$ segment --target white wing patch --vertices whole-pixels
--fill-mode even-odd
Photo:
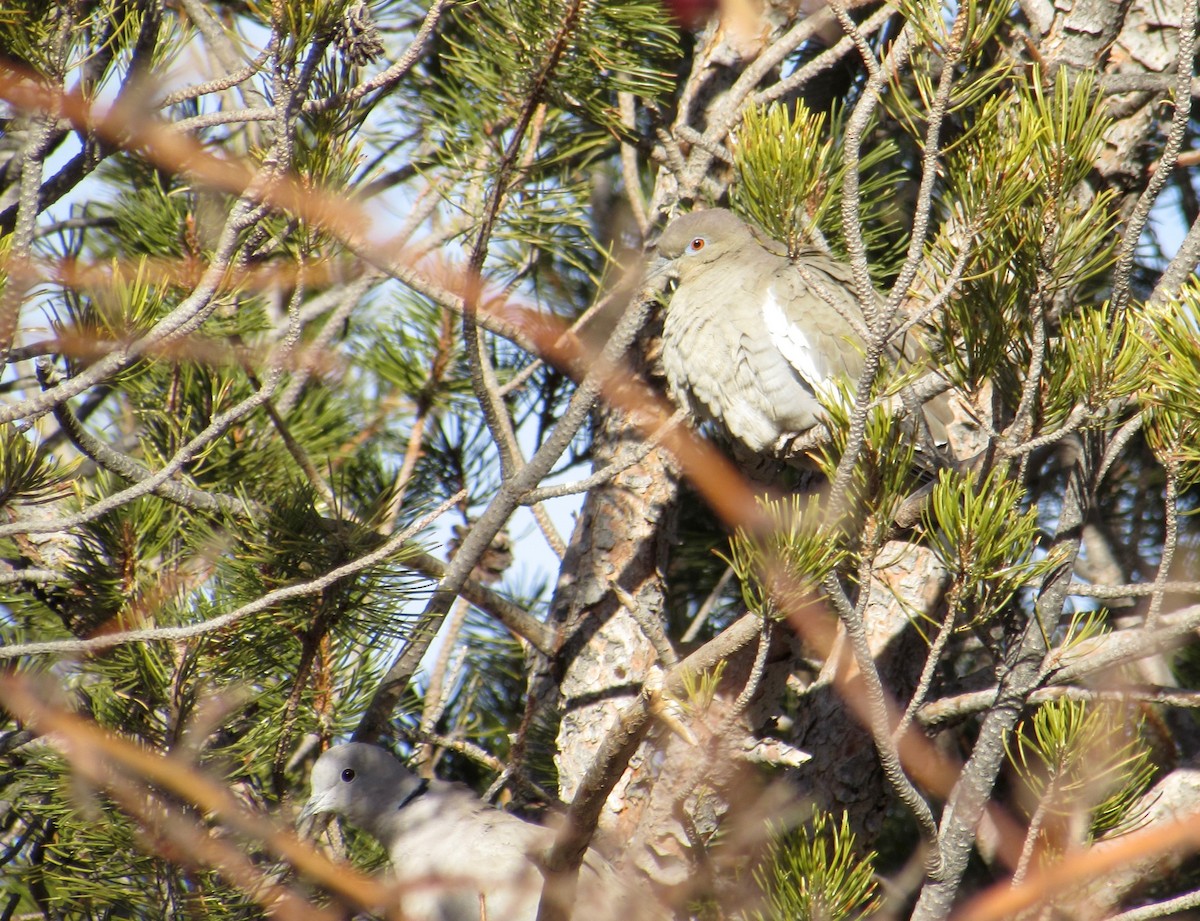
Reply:
[[[819,366],[817,350],[797,325],[789,321],[784,310],[775,297],[773,287],[768,287],[766,297],[762,304],[763,320],[774,345],[810,388],[822,398],[827,398],[834,392],[830,376]]]

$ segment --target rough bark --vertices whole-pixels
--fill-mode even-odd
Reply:
[[[622,706],[638,695],[658,658],[638,619],[661,623],[664,585],[662,579],[677,483],[663,451],[651,451],[644,459],[588,494],[569,546],[551,608],[550,623],[558,635],[558,654],[541,665],[531,681],[532,705],[541,713],[561,712],[556,761],[562,798],[570,802],[601,740],[613,729]],[[618,411],[599,412],[593,445],[595,467],[599,468],[642,443],[640,433]],[[623,780],[601,819],[601,830],[622,837],[637,823],[636,808],[627,816]],[[640,610],[638,617],[627,608],[613,587],[617,585]]]

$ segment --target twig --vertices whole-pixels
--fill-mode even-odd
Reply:
[[[207,9],[202,0],[179,0],[180,5],[187,16],[204,38],[216,59],[227,72],[232,73],[239,71],[244,63],[244,57],[234,44],[217,18]],[[238,86],[239,92],[246,101],[253,100],[263,105],[267,104],[264,96],[254,86],[245,86],[243,81]],[[273,55],[278,51],[278,35],[273,33],[264,54]]]
[[[664,630],[661,621],[643,608],[634,597],[615,581],[610,587],[619,602],[630,614],[636,624],[654,649],[662,666],[671,669],[678,661],[678,656]]]
[[[1112,585],[1086,583],[1074,581],[1070,584],[1069,595],[1107,599],[1150,596],[1159,593],[1200,594],[1200,582],[1192,581],[1168,581],[1160,582],[1156,581],[1147,583],[1132,583]]]
[[[1035,414],[1038,408],[1047,341],[1046,327],[1048,310],[1051,306],[1049,293],[1052,285],[1052,279],[1049,267],[1053,258],[1053,240],[1058,230],[1056,210],[1052,209],[1045,219],[1046,235],[1039,254],[1039,261],[1036,271],[1029,366],[1021,386],[1021,394],[1010,425],[999,443],[1002,451],[1015,447],[1032,435],[1035,424]],[[1023,463],[1028,456],[1027,452],[1020,456]]]
[[[1178,532],[1178,488],[1179,460],[1174,457],[1168,457],[1164,463],[1165,481],[1164,510],[1164,532],[1163,547],[1145,620],[1145,628],[1150,631],[1157,627],[1160,619],[1167,581],[1177,546]]]
[[[711,163],[710,147],[721,142],[737,121],[743,108],[752,101],[751,97],[760,82],[790,54],[826,27],[833,17],[829,11],[823,9],[812,15],[801,18],[784,36],[773,42],[741,73],[728,92],[718,103],[714,111],[708,113],[708,127],[705,133],[706,146],[693,147],[692,160],[687,166],[687,181],[681,184],[685,190],[692,190],[698,186],[700,177],[706,174]],[[686,113],[681,112],[680,125]],[[705,157],[697,157],[697,153],[704,153]]]
[[[937,824],[928,803],[912,783],[904,769],[893,735],[887,697],[867,639],[863,618],[870,596],[872,556],[864,553],[859,569],[859,595],[856,605],[851,607],[834,572],[822,582],[822,589],[826,592],[839,616],[862,679],[866,697],[865,708],[867,727],[872,735],[884,774],[895,793],[915,819],[923,840],[930,845],[927,864],[927,875],[934,879],[941,874],[940,855],[936,846],[938,838]]]
[[[339,286],[327,294],[335,299],[336,305],[316,334],[306,341],[297,353],[296,372],[275,404],[280,415],[288,415],[300,399],[312,375],[312,362],[308,361],[309,356],[319,357],[326,354],[334,339],[340,335],[347,319],[370,289],[379,283],[381,275],[365,275],[345,287]],[[326,295],[321,295],[303,306],[297,305],[295,322],[303,326],[313,317],[328,310]]]
[[[1146,419],[1146,414],[1144,410],[1140,410],[1133,417],[1123,424],[1112,437],[1105,449],[1098,467],[1097,478],[1097,483],[1102,482],[1113,465],[1124,451],[1129,442],[1143,427]]]
[[[53,411],[56,420],[67,437],[78,450],[101,467],[135,483],[140,483],[153,476],[153,472],[133,458],[103,443],[85,430],[65,402],[55,406]],[[153,493],[192,510],[211,514],[224,512],[243,518],[248,517],[255,511],[249,502],[229,496],[215,494],[191,487],[182,482],[168,480],[153,488]],[[51,383],[49,359],[39,359],[37,367],[38,379],[47,387]]]
[[[1019,444],[1012,444],[1010,438],[998,445],[998,454],[1005,458],[1023,458],[1033,453],[1058,442],[1079,430],[1086,422],[1090,421],[1090,414],[1084,404],[1076,404],[1067,418],[1059,428],[1049,433],[1026,440]]]
[[[636,145],[623,137],[620,141],[620,160],[626,200],[643,239],[649,235],[650,221],[646,209],[646,203],[642,191]],[[636,121],[635,100],[633,94],[627,91],[620,91],[618,95],[618,110],[623,127],[631,133],[636,130]]]
[[[677,139],[666,127],[666,120],[663,112],[654,100],[643,100],[643,104],[650,116],[653,129],[662,151],[661,157],[655,150],[656,158],[664,161],[668,173],[679,182],[686,168],[686,162]]]
[[[937,669],[940,664],[941,655],[954,632],[954,627],[957,611],[957,605],[951,596],[947,605],[947,612],[939,628],[938,634],[931,645],[914,692],[905,710],[892,733],[893,742],[898,745],[908,730],[914,718],[925,702]]]
[[[1011,885],[1015,887],[1024,881],[1035,853],[1039,837],[1054,799],[1057,795],[1059,778],[1055,776],[1039,798],[1038,803],[1031,818],[1023,841],[1019,860],[1011,879]]]
[[[167,108],[195,98],[225,91],[244,82],[260,71],[275,50],[275,38],[272,42],[250,63],[223,76],[171,92],[152,105],[156,108]]]
[[[727,565],[719,579],[698,609],[681,639],[681,643],[686,644],[693,642],[726,587],[734,576],[733,568]]]
[[[923,885],[911,921],[940,921],[948,916],[959,891],[960,884],[1005,756],[1005,742],[1023,711],[1027,697],[1046,681],[1049,674],[1046,636],[1061,616],[1071,580],[1071,572],[1087,516],[1089,497],[1094,486],[1086,455],[1082,450],[1067,476],[1056,534],[1049,552],[1063,561],[1045,578],[1034,606],[1034,616],[1028,619],[1019,638],[1013,642],[1003,662],[996,691],[983,719],[969,758],[953,788],[942,815],[939,831],[939,847],[942,857],[943,875]]]
[[[456,602],[444,630],[442,646],[429,673],[418,729],[422,739],[414,756],[421,769],[422,776],[433,778],[433,749],[426,741],[431,737],[438,722],[444,714],[457,679],[452,673],[460,671],[462,660],[462,651],[457,644],[470,607],[465,598],[460,597]],[[459,664],[451,670],[452,659]]]
[[[1161,155],[1146,187],[1134,207],[1126,224],[1118,257],[1113,271],[1111,303],[1115,311],[1123,311],[1131,297],[1130,283],[1137,249],[1143,231],[1159,194],[1169,179],[1187,133],[1191,115],[1191,102],[1192,74],[1195,51],[1197,6],[1192,0],[1183,0],[1180,4],[1180,25],[1178,33],[1178,50],[1173,98],[1175,109],[1171,126]]]
[[[248,616],[270,608],[282,601],[318,594],[336,582],[386,560],[403,548],[404,544],[465,497],[465,491],[460,491],[405,529],[387,540],[375,550],[314,579],[276,589],[228,613],[190,625],[171,627],[159,627],[116,632],[82,640],[62,640],[0,646],[0,659],[45,655],[87,655],[129,643],[140,642],[172,642],[191,639],[228,628]]]
[[[282,371],[276,366],[270,370],[262,388],[228,410],[215,416],[208,426],[182,446],[163,467],[122,490],[105,497],[77,513],[60,518],[38,521],[24,521],[0,525],[0,538],[18,534],[51,533],[67,530],[95,520],[113,509],[150,493],[167,483],[199,453],[219,437],[235,422],[245,417],[267,402],[282,376]],[[60,385],[43,392],[52,394],[64,385]]]
[[[1160,303],[1176,295],[1182,286],[1193,274],[1200,259],[1200,216],[1192,224],[1178,251],[1161,276],[1148,300],[1150,304]]]
[[[1126,868],[1134,862],[1169,854],[1195,850],[1200,844],[1200,815],[1191,810],[1177,818],[1130,832],[1105,843],[1103,847],[1096,846],[1067,853],[1060,860],[1033,874],[1021,885],[1014,887],[1003,884],[987,890],[963,906],[962,916],[977,921],[1007,921],[1021,916],[1022,911],[1044,902],[1057,894],[1077,887],[1105,874]]]
[[[733,724],[746,710],[760,686],[764,673],[774,625],[770,618],[763,617],[755,659],[745,685],[723,721],[725,726],[731,728]],[[718,738],[724,738],[725,732],[717,732]]]
[[[868,73],[869,83],[877,86],[881,85],[880,79],[881,71],[880,63],[857,25],[842,5],[834,0],[827,0],[829,7],[833,12],[846,35],[850,38],[859,52]]]
[[[1110,916],[1109,921],[1150,921],[1168,916],[1174,916],[1183,911],[1200,906],[1200,889],[1169,899],[1132,909]]]
[[[52,176],[41,185],[38,195],[38,209],[42,210],[57,202],[72,190],[107,158],[117,151],[116,145],[102,142],[91,136],[81,138],[82,149],[69,160]],[[0,212],[0,235],[11,232],[15,224],[19,201]]]
[[[33,583],[68,583],[73,581],[71,576],[64,572],[54,570],[30,568],[5,571],[0,571],[0,584]]]
[[[790,94],[821,73],[832,68],[856,46],[856,41],[848,35],[784,78],[753,95],[752,100],[755,105],[763,105]],[[884,6],[870,15],[856,30],[860,36],[872,35],[884,26],[895,14],[895,8]]]
[[[982,222],[979,215],[967,225],[963,234],[964,238],[958,246],[954,263],[946,277],[945,283],[934,297],[919,310],[902,322],[889,336],[889,341],[895,341],[914,327],[924,323],[934,315],[949,299],[960,285],[969,260],[973,253],[979,226]]]
[[[548,656],[553,653],[556,638],[553,629],[530,614],[526,610],[475,579],[469,578],[462,583],[460,594],[480,610],[490,616],[516,636],[525,641],[542,654]],[[447,564],[414,545],[404,549],[400,556],[400,563],[426,575],[435,580],[441,580],[446,576]],[[465,491],[458,493],[460,497],[466,495]]]
[[[1089,641],[1059,652],[1048,658],[1045,676],[1047,682],[1062,684],[1108,669],[1174,648],[1186,636],[1200,628],[1200,605],[1193,605],[1161,616],[1159,629],[1148,631],[1142,627],[1105,634],[1098,643]]]
[[[39,194],[44,160],[56,125],[55,112],[46,112],[32,117],[32,124],[21,153],[21,165],[17,214],[6,266],[8,281],[0,295],[0,368],[7,364],[19,323],[20,312],[30,281],[28,270],[33,254],[32,245],[39,206]]]
[[[372,92],[389,88],[397,84],[412,68],[420,58],[438,22],[454,0],[435,0],[425,16],[419,29],[407,48],[393,64],[377,75],[353,87],[344,93],[323,99],[309,101],[302,107],[305,113],[317,113],[353,102]]]
[[[533,490],[522,500],[523,505],[554,498],[586,492],[611,480],[618,475],[639,463],[652,451],[661,445],[662,438],[677,424],[682,420],[682,411],[677,413],[652,436],[643,440],[636,448],[621,456],[617,457],[603,468],[584,478],[567,483],[543,487]]]
[[[1028,696],[1028,704],[1037,704],[1060,699],[1125,703],[1138,702],[1187,709],[1200,709],[1200,691],[1189,691],[1176,688],[1142,685],[1096,690],[1069,685],[1056,685],[1037,690]],[[936,731],[964,718],[986,711],[995,701],[998,688],[992,687],[987,689],[969,692],[929,702],[921,707],[917,715],[917,721],[928,730]]]
[[[170,123],[169,130],[184,134],[228,124],[243,124],[274,121],[276,117],[276,109],[269,107],[256,107],[212,112],[176,120]]]
[[[331,487],[320,474],[308,453],[292,433],[290,427],[274,404],[269,395],[263,403],[264,410],[279,435],[286,449],[316,493],[331,511],[339,508],[338,500]],[[281,356],[286,356],[294,352],[299,342],[302,328],[297,312],[305,290],[302,263],[289,301],[288,316],[290,320],[287,333],[282,343]],[[245,370],[252,385],[263,389],[256,373],[247,365]],[[272,392],[276,389],[277,384],[271,387]],[[277,360],[276,366],[282,363]]]
[[[857,295],[862,305],[872,334],[867,341],[862,370],[856,385],[855,403],[846,438],[846,447],[834,475],[830,492],[830,509],[839,509],[845,499],[865,438],[870,393],[878,374],[892,315],[898,308],[899,280],[887,304],[880,306],[867,271],[866,250],[860,219],[859,171],[862,137],[883,87],[885,71],[879,67],[871,77],[847,122],[844,143],[845,176],[842,203],[842,222]],[[918,195],[918,211],[908,258],[901,274],[912,265],[904,290],[911,282],[923,242],[923,233],[931,203],[932,174],[936,169],[940,120],[936,101],[926,139],[926,154],[921,188],[926,194],[924,200]],[[906,24],[889,55],[889,69],[898,68],[907,58],[910,48],[912,26]],[[948,74],[954,69],[949,64],[944,68],[937,99],[948,98],[951,82]],[[922,230],[922,242],[914,248],[917,231]]]
[[[569,36],[575,28],[582,11],[579,1],[564,10],[563,19],[555,39],[532,79],[529,91],[493,179],[493,190],[486,203],[483,219],[469,257],[466,272],[468,287],[463,300],[462,323],[464,348],[467,355],[472,386],[489,430],[499,450],[502,479],[512,479],[525,464],[508,411],[499,393],[499,382],[476,321],[482,285],[482,272],[492,232],[501,208],[509,195],[511,178],[520,168],[519,157],[524,149],[525,160],[534,155],[548,109],[542,97],[549,79],[567,50]],[[531,507],[536,521],[552,551],[562,560],[567,546],[543,506],[536,504]]]
[[[464,739],[452,738],[431,732],[423,733],[419,737],[420,741],[434,746],[461,754],[483,767],[498,774],[498,779],[506,777],[506,766],[502,761],[478,745]],[[490,791],[481,798],[488,802],[494,797],[495,793]],[[545,795],[541,788],[531,784],[540,795]]]
[[[394,493],[384,516],[382,527],[385,533],[393,529],[403,505],[407,485],[423,452],[425,431],[436,397],[450,363],[453,344],[453,325],[450,312],[443,310],[437,347],[432,360],[429,374],[417,397],[416,414],[410,430],[400,470],[397,475]]]
[[[190,332],[212,313],[217,306],[214,298],[230,268],[243,226],[255,208],[250,201],[267,180],[265,173],[261,173],[249,195],[234,205],[207,269],[190,293],[142,337],[130,343],[122,343],[78,374],[49,389],[15,403],[0,407],[0,424],[38,415],[104,381],[132,363],[156,346],[180,338]]]

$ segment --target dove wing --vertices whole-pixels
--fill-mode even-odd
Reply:
[[[862,339],[849,318],[862,322],[862,314],[846,268],[823,256],[810,256],[789,264],[775,274],[762,305],[763,321],[775,346],[795,371],[816,394],[828,393],[834,377],[846,376],[853,380],[861,373],[863,362]]]

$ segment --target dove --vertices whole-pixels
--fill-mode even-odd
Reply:
[[[545,879],[534,861],[553,843],[554,831],[485,804],[466,785],[417,777],[389,752],[373,744],[351,743],[330,748],[318,758],[311,775],[311,792],[300,819],[323,813],[335,813],[374,837],[387,849],[398,882],[405,885],[401,905],[407,919],[422,921],[535,921]],[[629,910],[630,892],[605,859],[590,848],[580,870],[574,919],[629,919],[651,915]]]
[[[664,230],[657,245],[658,262],[653,271],[671,271],[679,281],[666,309],[662,338],[662,364],[673,399],[696,420],[713,420],[754,454],[770,453],[784,439],[799,435],[823,421],[821,398],[833,392],[834,382],[841,375],[855,382],[863,370],[865,318],[854,290],[850,267],[812,248],[789,257],[783,246],[763,237],[727,209],[710,209],[677,217]],[[926,405],[926,416],[936,440],[945,440],[941,412]],[[910,361],[921,356],[913,336],[899,346]]]

